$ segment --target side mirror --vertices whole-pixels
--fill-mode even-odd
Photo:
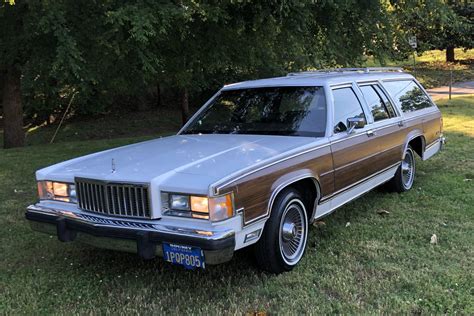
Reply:
[[[353,117],[347,119],[347,124],[348,128],[347,133],[350,134],[354,131],[355,128],[363,128],[366,124],[366,122],[364,118],[360,117]]]

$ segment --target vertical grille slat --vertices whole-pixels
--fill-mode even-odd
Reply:
[[[115,187],[111,186],[111,198],[113,202],[114,208],[114,214],[116,215],[120,215],[118,206],[116,197],[117,195],[117,191]]]
[[[99,186],[100,193],[101,197],[101,202],[102,212],[106,213],[108,209],[107,203],[108,205],[108,200],[105,191],[105,186]]]
[[[93,184],[91,184],[89,185],[91,194],[93,210],[97,212],[97,203],[96,194],[94,188],[95,185]]]
[[[140,197],[141,202],[141,206],[143,213],[145,213],[145,209],[144,198],[143,190],[140,190],[141,199]]]
[[[139,208],[138,199],[138,195],[139,189],[135,187],[134,189],[135,197],[135,204],[137,215],[138,216],[142,216],[140,211]]]
[[[100,212],[105,213],[104,202],[105,200],[102,193],[102,189],[103,187],[99,185],[96,185],[97,190],[99,199],[98,204],[99,204],[99,208]]]
[[[125,215],[125,212],[123,202],[123,187],[119,186],[121,187],[116,188],[118,189],[118,200],[120,211],[120,215]]]
[[[83,183],[77,183],[77,187],[76,191],[78,196],[78,202],[79,208],[84,208],[82,202],[83,204],[84,198],[82,196],[82,189],[80,188],[82,184]]]
[[[112,188],[109,186],[106,187],[107,190],[109,205],[111,213],[115,215],[116,214],[115,203],[113,196]]]
[[[147,191],[143,194],[145,202],[145,207],[144,212],[145,212],[144,216],[146,217],[150,217],[150,213],[148,197],[148,191],[146,190],[143,191]]]
[[[96,194],[94,188],[94,184],[90,184],[90,189],[92,200],[92,204],[94,211],[98,212],[97,205],[98,207],[97,202]]]
[[[78,204],[81,209],[87,211],[101,214],[127,217],[150,218],[151,214],[149,205],[148,190],[147,185],[131,184],[125,184],[102,182],[96,180],[80,179],[76,179],[76,186],[78,198]]]
[[[86,202],[86,208],[90,210],[92,210],[91,207],[91,198],[89,188],[89,184],[87,183],[84,184],[85,188]]]
[[[78,201],[80,208],[86,208],[86,203],[85,205],[86,200],[84,187],[84,183],[78,183],[78,192],[77,190],[78,196]]]

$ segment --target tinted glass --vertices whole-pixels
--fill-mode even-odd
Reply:
[[[379,85],[374,85],[373,87],[377,92],[382,99],[384,103],[385,107],[388,112],[390,117],[396,117],[397,115],[393,107],[393,105],[389,100],[387,96],[384,91],[383,91]]]
[[[409,112],[419,110],[425,108],[433,106],[428,97],[418,86],[414,81],[410,80],[406,80],[404,81],[396,81],[384,82],[384,86],[396,102],[400,107],[403,112]]]
[[[345,131],[348,129],[347,120],[348,118],[359,117],[366,119],[360,103],[352,88],[342,88],[333,90],[334,104],[334,132],[337,133]]]
[[[280,135],[309,136],[320,137],[325,135],[326,123],[326,105],[323,87],[272,87],[270,88],[263,88],[245,89],[222,91],[220,95],[215,98],[199,116],[194,119],[183,133],[188,134],[205,133],[228,134],[257,134]]]
[[[379,121],[390,117],[388,112],[383,101],[372,85],[368,85],[360,87],[366,101],[374,119],[374,121]]]

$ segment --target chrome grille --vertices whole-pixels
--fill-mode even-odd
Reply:
[[[79,207],[83,210],[100,214],[129,217],[150,218],[151,216],[148,194],[148,186],[140,184],[131,184],[113,183],[87,179],[80,179],[76,178],[76,188]]]

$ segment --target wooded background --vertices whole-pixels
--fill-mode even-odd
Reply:
[[[24,146],[24,127],[57,123],[74,94],[70,115],[83,116],[107,113],[114,111],[138,111],[153,107],[180,107],[183,123],[188,118],[191,106],[199,105],[225,83],[279,75],[292,71],[330,67],[362,65],[369,56],[379,61],[406,59],[412,52],[407,39],[415,35],[418,40],[418,52],[430,49],[445,49],[447,61],[455,62],[454,47],[472,48],[474,44],[474,6],[467,0],[454,1],[436,0],[415,1],[407,0],[337,0],[306,1],[302,0],[251,0],[203,1],[181,0],[170,1],[82,0],[0,0],[0,115],[3,119],[4,148]]]

